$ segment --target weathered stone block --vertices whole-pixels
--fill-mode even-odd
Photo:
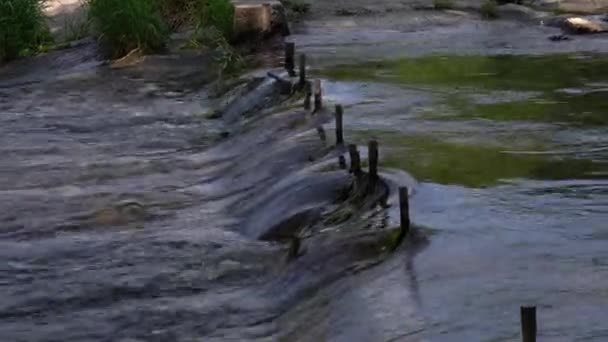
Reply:
[[[235,7],[234,26],[234,30],[236,38],[251,35],[268,35],[277,32],[282,31],[285,25],[287,25],[283,6],[279,1],[271,0],[266,1],[260,0],[255,1],[249,0],[234,0],[233,3]]]

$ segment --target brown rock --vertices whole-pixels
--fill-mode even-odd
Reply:
[[[276,32],[283,31],[287,25],[282,4],[278,1],[274,0],[232,0],[235,7],[234,24],[234,31],[237,38],[249,35],[267,35]]]
[[[144,206],[136,201],[126,200],[117,203],[113,206],[96,211],[91,218],[92,223],[103,226],[122,225],[137,221],[141,221],[145,218],[146,214]]]
[[[600,19],[593,18],[589,17],[572,17],[565,20],[563,24],[563,29],[571,33],[582,34],[595,33],[608,32],[608,24]]]

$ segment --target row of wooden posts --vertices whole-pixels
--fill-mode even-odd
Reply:
[[[299,80],[297,86],[305,91],[304,109],[311,110],[311,98],[314,94],[314,101],[313,114],[323,109],[321,80],[314,80],[314,87],[306,78],[306,54],[301,54],[299,60]],[[375,140],[371,140],[368,145],[368,155],[369,167],[368,176],[372,189],[378,180],[378,142]],[[407,234],[410,228],[409,205],[408,188],[404,186],[399,188],[400,214],[400,228]],[[344,107],[340,104],[335,104],[335,124],[336,146],[344,146],[343,116],[344,114]],[[296,77],[295,66],[295,43],[288,41],[285,45],[284,65],[290,77]],[[349,144],[348,148],[351,164],[350,171],[357,176],[362,175],[360,155],[355,144]],[[341,168],[345,168],[346,164],[344,156],[340,155],[338,160]]]
[[[315,80],[314,85],[306,79],[306,55],[302,53],[299,57],[299,67],[297,88],[305,90],[304,109],[311,110],[311,98],[314,94],[314,102],[313,113],[316,113],[322,109],[322,89],[320,80]],[[537,333],[536,316],[536,307],[521,307],[520,312],[522,336],[522,342],[535,342]],[[409,198],[407,187],[403,186],[398,188],[399,196],[400,220],[400,228],[406,236],[410,229]],[[372,184],[378,180],[378,143],[375,139],[368,142],[368,155],[369,167],[368,174],[369,180]],[[342,104],[335,104],[335,124],[336,146],[344,146],[343,120],[344,110]],[[295,43],[288,41],[285,45],[284,65],[290,77],[296,77],[295,66]],[[348,151],[350,158],[350,172],[357,176],[362,175],[361,162],[359,152],[355,144],[348,144]],[[346,168],[346,164],[344,156],[340,155],[338,160],[341,168]]]

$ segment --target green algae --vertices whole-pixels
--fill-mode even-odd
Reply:
[[[406,170],[421,181],[427,181],[442,184],[452,184],[480,188],[498,185],[508,179],[523,179],[554,180],[596,178],[595,173],[605,168],[604,164],[584,159],[557,157],[553,158],[540,154],[520,154],[516,152],[506,151],[500,147],[487,144],[473,144],[449,141],[422,135],[403,135],[393,132],[373,132],[374,136],[379,137],[379,142],[383,148],[382,167],[402,169]],[[370,132],[366,134],[358,134],[356,138],[363,141]]]

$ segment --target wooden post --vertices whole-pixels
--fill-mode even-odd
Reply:
[[[338,161],[339,159],[339,165],[340,169],[346,169],[346,164],[345,157],[342,155],[340,155]]]
[[[336,139],[336,145],[341,145],[344,143],[343,136],[343,109],[342,105],[338,104],[335,107],[335,111]]]
[[[276,80],[279,85],[281,94],[288,95],[292,93],[292,85],[291,81],[284,79],[281,77],[271,72],[268,72],[267,75],[275,80]]]
[[[536,312],[536,307],[521,307],[520,310],[521,319],[522,339],[523,342],[536,342],[537,329]]]
[[[325,131],[323,127],[324,126],[319,126],[318,128],[317,126],[317,131],[321,140],[324,142],[327,140]]]
[[[299,83],[300,89],[305,86],[306,82],[306,56],[305,54],[301,54],[299,60]]]
[[[369,157],[368,155],[369,163],[369,172],[370,178],[374,180],[378,178],[378,142],[375,140],[371,140],[368,144],[368,151]]]
[[[294,57],[295,53],[295,43],[291,42],[286,42],[285,45],[285,68],[287,71],[290,77],[294,77],[295,75],[295,61]]]
[[[368,144],[368,155],[369,167],[367,187],[366,192],[370,195],[375,193],[378,180],[378,144],[376,140],[371,140]]]
[[[312,85],[310,82],[306,82],[305,85],[305,92],[304,109],[306,110],[310,110],[311,108],[312,87]]]
[[[350,171],[350,172],[356,174],[354,175],[358,175],[361,173],[360,156],[356,145],[352,144],[351,143],[348,147],[351,162]]]
[[[315,113],[321,110],[322,108],[322,88],[321,81],[317,79],[317,80],[314,81],[314,106],[313,113]]]
[[[400,214],[400,227],[404,237],[409,232],[410,226],[409,203],[408,188],[406,187],[399,187],[399,192]]]
[[[298,257],[301,243],[300,238],[296,236],[294,236],[291,241],[289,248],[287,257],[287,261],[291,261],[297,258]]]

